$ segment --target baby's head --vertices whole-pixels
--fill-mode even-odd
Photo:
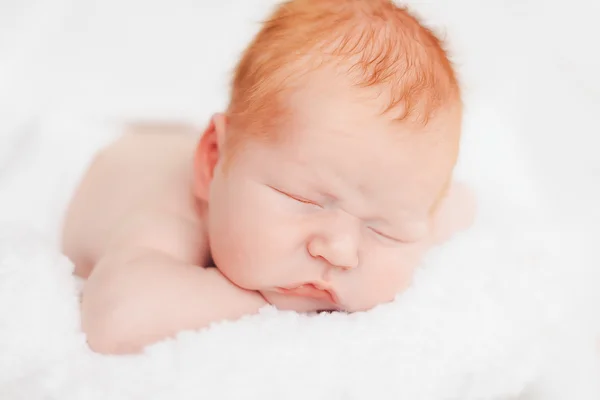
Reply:
[[[365,310],[391,299],[409,284],[420,253],[430,244],[432,220],[451,179],[458,152],[462,114],[459,88],[450,62],[436,37],[408,13],[385,0],[294,0],[279,6],[243,55],[235,74],[228,111],[214,116],[199,144],[196,156],[196,195],[208,203],[209,238],[213,259],[224,275],[240,287],[260,291],[269,302],[280,308],[311,312],[324,309]],[[285,290],[305,285],[292,293]]]

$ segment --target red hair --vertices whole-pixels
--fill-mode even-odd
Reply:
[[[358,87],[383,87],[389,94],[385,112],[395,110],[393,119],[402,121],[412,117],[424,125],[443,104],[460,99],[460,90],[451,64],[439,39],[405,8],[394,5],[391,0],[290,0],[278,6],[264,24],[244,53],[235,71],[227,114],[231,125],[240,127],[238,134],[269,138],[286,113],[285,95],[311,70],[305,64],[318,66],[324,63],[336,63],[349,66],[348,73],[355,80]]]

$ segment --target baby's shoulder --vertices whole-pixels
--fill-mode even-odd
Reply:
[[[111,235],[110,246],[143,247],[161,251],[184,262],[193,263],[200,263],[206,258],[207,238],[203,216],[205,206],[199,203],[193,193],[193,156],[198,138],[191,129],[183,125],[157,124],[148,125],[132,125],[112,150],[107,153],[107,157],[114,157],[123,160],[122,171],[130,174],[128,181],[134,191],[123,199],[124,203],[129,203],[130,207]]]
[[[206,230],[206,225],[200,216],[184,210],[173,211],[169,209],[152,206],[131,212],[116,228],[107,244],[106,252],[121,252],[125,250],[148,249],[166,254],[173,258],[186,263],[197,265],[204,265],[209,257],[208,250],[208,238]]]
[[[84,176],[72,200],[65,220],[63,236],[63,246],[65,253],[81,264],[92,264],[106,253],[108,245],[159,246],[188,261],[197,259],[197,251],[193,251],[193,247],[204,242],[201,218],[196,215],[197,206],[192,192],[193,158],[197,137],[185,129],[173,130],[165,126],[135,126],[127,130],[114,142],[99,152]]]

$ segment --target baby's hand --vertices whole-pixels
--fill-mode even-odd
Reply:
[[[103,353],[125,353],[138,352],[148,345],[174,335],[182,330],[194,330],[207,327],[213,322],[237,319],[245,315],[256,313],[258,309],[267,304],[260,294],[242,289],[232,283],[215,268],[204,268],[183,263],[164,253],[147,249],[130,249],[113,254],[108,254],[98,263],[84,287],[81,307],[82,327],[87,336],[90,347],[95,351]]]

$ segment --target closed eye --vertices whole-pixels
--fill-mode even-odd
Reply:
[[[368,228],[370,229],[375,233],[380,236],[384,238],[395,242],[401,243],[405,242],[404,241],[395,237],[393,237],[382,232],[374,228]]]
[[[321,205],[315,202],[302,197],[285,192],[276,188],[272,186],[268,185],[270,188],[283,195],[296,201],[306,204],[313,205],[318,207],[322,207]]]

